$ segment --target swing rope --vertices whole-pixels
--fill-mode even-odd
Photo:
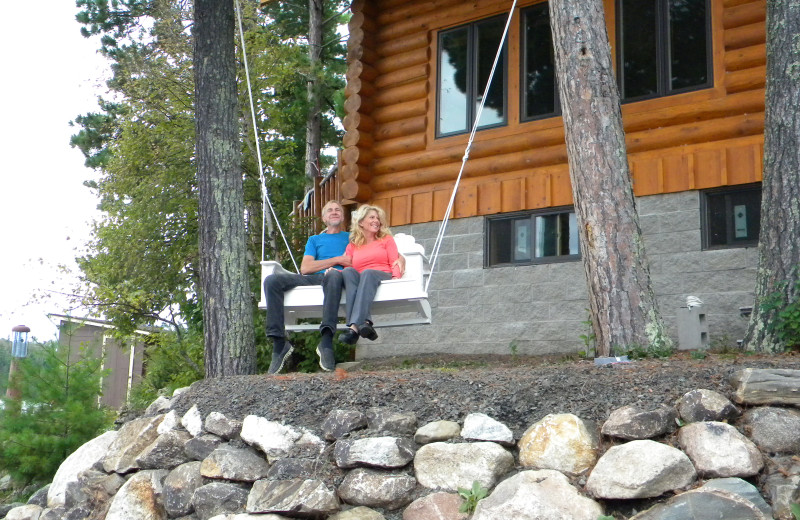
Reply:
[[[266,181],[263,170],[262,158],[260,148],[260,142],[258,138],[255,111],[246,50],[239,0],[236,0],[235,4],[242,51],[244,68],[249,100],[253,131],[253,135],[255,143],[262,200],[262,207],[266,204],[269,208],[275,222],[297,273],[301,272],[291,251],[291,248],[286,237],[269,196],[266,186]],[[262,245],[261,256],[262,262],[265,258],[265,248],[266,240],[265,223],[266,219],[262,217]]]
[[[452,210],[458,189],[473,142],[498,62],[502,54],[503,48],[513,15],[518,0],[513,1],[493,64],[488,77],[481,101],[478,107],[463,157],[460,169],[452,191],[451,196],[432,250],[432,257],[430,263],[430,274],[426,282],[424,290],[427,293],[438,257],[448,221]]]

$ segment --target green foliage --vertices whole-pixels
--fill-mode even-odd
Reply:
[[[518,343],[516,339],[513,339],[509,344],[509,349],[512,356],[515,359],[518,354]]]
[[[11,351],[12,345],[10,341],[5,339],[0,339],[0,395],[5,395],[8,382],[8,376],[11,360]]]
[[[690,355],[692,359],[701,360],[706,358],[707,357],[707,353],[705,351],[701,350],[695,350],[697,351],[692,351]]]
[[[787,297],[788,282],[781,283],[777,290],[764,298],[760,305],[761,312],[775,317],[768,322],[767,326],[787,349],[800,347],[800,278],[794,284],[794,290],[789,292],[793,295]]]
[[[94,357],[71,343],[61,344],[53,341],[44,344],[27,358],[19,359],[16,372],[10,383],[19,391],[20,399],[4,398],[0,418],[0,468],[10,473],[13,479],[22,484],[49,481],[65,458],[76,449],[111,425],[112,413],[99,406],[101,369],[102,360]]]
[[[585,357],[593,357],[596,347],[596,335],[593,329],[593,323],[591,319],[591,313],[589,309],[585,309],[588,315],[587,319],[581,322],[581,324],[588,328],[587,332],[578,336],[583,341],[585,349],[583,352]]]
[[[612,515],[600,515],[597,520],[615,520],[614,516]]]
[[[800,520],[800,504],[796,503],[794,503],[790,505],[790,509],[795,519],[796,520]]]
[[[616,355],[627,355],[631,359],[664,358],[670,358],[674,353],[673,345],[661,343],[661,344],[644,345],[638,344],[632,344],[625,347],[615,347],[613,351],[619,353]]]
[[[459,509],[460,512],[469,514],[473,513],[477,505],[477,503],[488,495],[488,489],[482,487],[478,481],[474,481],[471,489],[463,488],[458,488],[458,493],[464,500]]]

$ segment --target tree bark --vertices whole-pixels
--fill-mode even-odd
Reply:
[[[765,133],[759,253],[755,303],[744,342],[746,349],[765,352],[781,352],[788,346],[778,336],[773,327],[780,312],[790,303],[800,300],[800,279],[797,272],[800,261],[800,155],[800,119],[797,108],[800,104],[800,47],[797,34],[800,29],[800,12],[795,2],[787,0],[768,0],[766,10],[767,54],[765,102]],[[773,303],[763,308],[765,300]]]
[[[607,356],[634,345],[663,347],[672,345],[666,334],[653,291],[633,194],[625,143],[618,91],[614,79],[602,0],[550,0],[549,5],[559,91],[564,120],[570,175],[578,225],[582,258],[587,280],[593,329],[596,336],[597,356]]]
[[[321,124],[319,86],[321,65],[320,61],[322,42],[323,0],[309,0],[309,32],[308,36],[309,52],[309,67],[307,83],[307,91],[308,111],[306,129],[306,140],[305,171],[309,182],[313,186],[314,178],[320,175],[320,164],[319,159],[321,144]]]
[[[234,40],[234,10],[232,0],[197,0],[195,4],[194,39],[196,145],[199,198],[200,262],[204,326],[205,362],[206,377],[210,378],[255,373],[255,352],[251,297],[248,281],[242,176],[240,162]]]

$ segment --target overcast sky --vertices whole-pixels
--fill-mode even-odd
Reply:
[[[64,312],[64,300],[56,294],[71,287],[74,278],[58,269],[62,264],[75,272],[74,258],[89,238],[91,220],[97,217],[97,199],[82,183],[93,176],[93,172],[84,167],[82,154],[69,146],[69,138],[77,129],[68,125],[77,115],[97,110],[97,95],[105,92],[104,79],[108,73],[107,63],[97,52],[97,41],[82,38],[75,17],[77,10],[72,0],[46,0],[35,5],[23,2],[7,3],[0,21],[0,47],[3,59],[3,86],[0,100],[3,123],[0,127],[0,187],[0,316],[0,338],[10,338],[13,325],[25,324],[31,328],[31,335],[43,340],[54,338],[58,330],[45,315]],[[32,301],[37,294],[51,295],[50,300]]]

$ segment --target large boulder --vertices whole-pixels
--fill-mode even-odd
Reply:
[[[733,398],[736,402],[751,405],[777,405],[782,404],[800,406],[800,370],[784,369],[759,369],[747,368],[734,373],[729,381],[734,388]]]
[[[109,448],[117,438],[118,432],[114,431],[109,431],[85,443],[66,458],[59,467],[48,490],[47,497],[47,505],[52,508],[65,505],[65,494],[68,482],[77,482],[78,476],[81,472],[90,468],[106,457]]]
[[[119,490],[114,497],[105,518],[107,520],[167,520],[167,514],[162,503],[158,498],[163,492],[163,480],[169,473],[165,470],[145,470],[134,474]]]
[[[497,442],[506,446],[514,446],[514,439],[512,431],[504,424],[482,413],[471,413],[465,418],[463,426],[461,430],[461,436],[465,439],[475,441],[484,441]]]
[[[192,498],[196,490],[203,485],[203,478],[200,472],[201,463],[197,461],[193,461],[181,465],[172,470],[165,479],[163,485],[165,509],[170,517],[173,518],[188,515],[194,511],[194,506],[192,502]]]
[[[339,510],[339,502],[335,492],[327,488],[323,482],[311,479],[293,479],[291,480],[260,480],[255,482],[248,496],[246,509],[247,513],[289,513],[306,517],[323,517]]]
[[[745,498],[725,490],[700,488],[682,493],[642,513],[633,516],[630,520],[695,520],[722,519],[751,520],[770,520],[771,516],[766,516],[751,502]]]
[[[716,422],[699,422],[687,425],[681,428],[678,433],[678,442],[684,451],[692,461],[699,474],[705,477],[748,477],[758,474],[764,464],[763,457],[755,444],[744,436],[734,427],[726,423]]]
[[[545,469],[551,469],[570,474],[579,474],[586,471],[592,467],[597,459],[597,440],[585,423],[579,418],[572,414],[550,414],[531,426],[523,435],[518,444],[519,450],[519,462],[524,468]]]
[[[476,480],[484,488],[492,488],[500,478],[514,468],[514,456],[499,444],[488,442],[458,444],[438,443],[427,444],[419,449],[414,460],[415,477],[420,484],[428,488],[457,492],[459,488],[470,488]]]
[[[265,477],[269,470],[269,465],[266,460],[251,448],[236,448],[223,444],[202,461],[200,471],[203,477],[214,479],[223,479],[233,481],[253,482]]]
[[[406,505],[411,502],[412,498],[411,494],[416,485],[416,480],[412,476],[404,474],[397,474],[371,469],[358,468],[348,473],[338,488],[338,493],[341,499],[349,504],[362,506],[377,507],[389,510],[394,510]]]
[[[108,454],[103,460],[103,468],[107,473],[115,472],[123,474],[140,468],[136,460],[142,451],[155,441],[158,436],[157,429],[164,417],[164,415],[153,417],[144,417],[130,421],[122,426],[113,442],[108,447]]]
[[[548,520],[559,519],[582,520],[597,520],[603,513],[603,507],[591,499],[583,496],[570,484],[565,475],[553,470],[529,470],[520,473],[500,483],[488,497],[478,502],[472,520],[494,520],[503,519],[526,520]]]
[[[413,460],[415,451],[413,443],[409,439],[394,437],[373,437],[354,440],[340,440],[336,442],[334,452],[336,463],[340,468],[350,468],[360,466],[366,466],[389,469],[403,467]]]
[[[687,423],[695,422],[710,421],[728,422],[733,420],[739,415],[740,411],[731,401],[721,394],[715,391],[706,389],[697,389],[686,393],[679,399],[677,405],[680,416]]]
[[[763,451],[773,453],[800,454],[800,410],[775,407],[759,407],[748,410],[744,415],[743,419],[745,430],[749,432],[749,438]]]
[[[601,433],[605,435],[630,440],[646,439],[660,436],[673,431],[677,428],[677,411],[672,407],[662,405],[651,410],[645,410],[635,406],[631,405],[618,408],[612,412],[601,428]]]
[[[606,499],[627,499],[655,497],[669,491],[683,488],[692,483],[696,477],[695,469],[687,456],[678,449],[650,440],[637,440],[612,447],[600,458],[588,477],[586,485],[587,491],[596,497]]]

